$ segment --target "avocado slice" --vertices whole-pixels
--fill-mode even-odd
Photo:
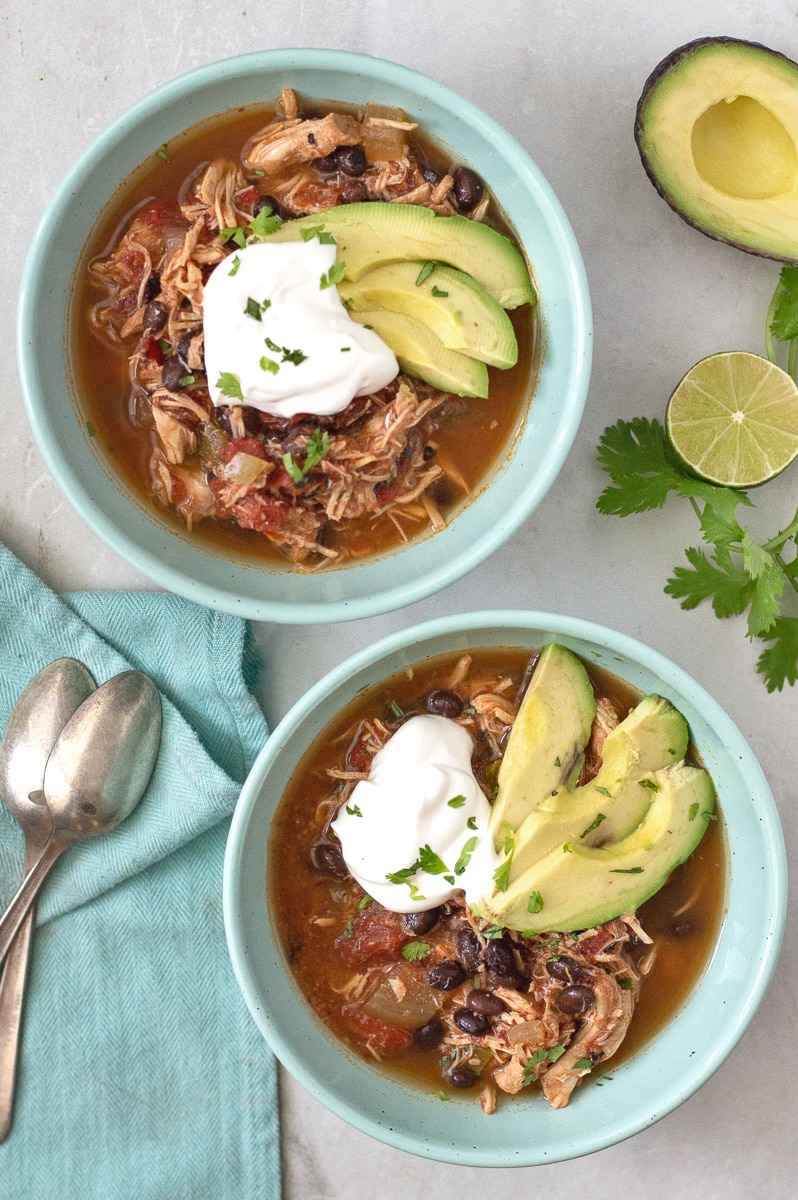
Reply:
[[[532,862],[565,845],[599,846],[618,841],[632,833],[649,810],[651,789],[650,773],[670,764],[682,762],[688,743],[688,728],[684,717],[669,701],[656,695],[647,696],[607,736],[602,749],[602,765],[594,778],[582,786],[559,788],[525,818],[516,831],[514,853],[516,868],[523,862]]]
[[[440,390],[466,396],[487,397],[489,384],[487,368],[484,363],[446,348],[437,336],[422,322],[411,316],[383,309],[351,312],[352,319],[373,329],[394,352],[400,368],[404,373],[423,380]]]
[[[650,774],[649,804],[645,816],[634,831],[618,841],[595,847],[580,842],[557,848],[532,863],[520,862],[516,851],[511,881],[505,893],[495,893],[481,914],[506,927],[537,933],[553,930],[571,932],[596,926],[637,908],[664,885],[673,870],[693,853],[714,810],[714,787],[706,771],[680,762]]]
[[[461,216],[439,217],[430,209],[416,205],[375,201],[328,208],[320,213],[287,221],[264,241],[290,241],[308,237],[311,229],[332,234],[338,246],[337,262],[346,264],[345,280],[357,281],[368,271],[385,263],[409,260],[442,262],[471,275],[492,295],[502,308],[510,309],[535,301],[535,292],[526,262],[517,248],[508,238],[489,226]]]
[[[356,282],[344,281],[337,287],[352,316],[358,311],[379,308],[410,315],[423,322],[432,330],[446,347],[501,369],[511,368],[518,360],[518,347],[514,329],[505,311],[484,287],[468,274],[438,263],[429,272],[422,261],[410,260],[385,264],[369,271]]]
[[[654,186],[678,215],[703,233],[754,254],[794,262],[798,259],[798,64],[762,45],[731,38],[702,38],[676,49],[655,68],[645,85],[636,111],[635,136],[643,165]]]
[[[550,643],[541,652],[506,745],[498,776],[498,791],[492,807],[489,826],[498,849],[505,842],[505,824],[516,830],[527,816],[550,797],[552,793],[577,779],[584,761],[584,749],[589,738],[596,707],[592,685],[583,664],[575,654],[562,645]]]

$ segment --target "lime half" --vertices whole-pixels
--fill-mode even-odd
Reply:
[[[789,374],[763,357],[747,352],[725,352],[706,357],[693,366],[682,379],[670,398],[666,416],[667,437],[679,460],[691,471],[701,478],[715,484],[732,488],[746,488],[762,484],[782,472],[798,454],[798,386]]]

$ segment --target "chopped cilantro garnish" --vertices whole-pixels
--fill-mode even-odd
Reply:
[[[351,350],[351,346],[344,346],[340,347],[340,352],[350,352]]]
[[[339,283],[344,277],[346,270],[346,262],[336,262],[327,273],[321,276],[319,286],[321,290],[325,290]]]
[[[612,869],[610,873],[617,873],[638,874],[643,873],[643,868],[639,866],[631,868],[625,869]]]
[[[435,297],[443,298],[448,297],[449,293],[446,291],[440,289],[434,284],[431,289],[431,294]]]
[[[450,1098],[443,1089],[439,1089],[436,1093],[438,1099],[445,1102],[449,1102]]]
[[[232,399],[243,401],[243,396],[240,379],[236,374],[229,372],[221,372],[217,381],[216,386],[221,392],[225,396]]]
[[[301,237],[304,242],[307,242],[317,237],[321,244],[336,244],[336,240],[332,233],[324,229],[323,225],[317,225],[300,230]]]
[[[357,804],[351,806],[346,804],[345,810],[347,814],[359,817],[363,816],[362,812]]]
[[[588,1058],[579,1058],[573,1065],[573,1069],[578,1070],[591,1069],[593,1065],[591,1060]]]
[[[237,253],[233,258],[232,266],[228,273],[232,277],[236,275],[241,265],[241,261],[240,257]]]
[[[156,152],[156,156],[162,160],[166,162],[170,161],[168,153],[168,143],[162,143]]]
[[[570,843],[564,843],[562,847],[563,852],[565,853],[569,853],[571,852],[571,848]]]
[[[595,790],[604,795],[611,798],[611,794],[608,789],[602,786],[595,786]]]
[[[401,707],[396,700],[391,700],[390,707],[392,714],[398,718],[401,718],[405,716],[405,712]]]
[[[269,235],[277,230],[282,223],[281,218],[272,212],[270,207],[264,206],[246,227],[251,238],[256,241]]]
[[[450,870],[442,860],[431,848],[428,843],[419,850],[419,860],[422,870],[431,875],[444,874]]]
[[[659,786],[654,780],[646,779],[642,779],[638,781],[640,786],[648,789],[654,791],[659,791]]]
[[[442,877],[453,887],[456,882],[454,875],[447,874]]]
[[[391,873],[386,873],[386,879],[390,882],[399,885],[408,883],[413,876],[416,875],[421,866],[420,860],[418,860],[410,866]]]
[[[362,910],[368,906],[372,901],[372,897],[367,894],[362,897],[359,902],[357,906],[358,910]]]
[[[415,282],[415,286],[420,286],[427,279],[434,269],[435,265],[434,261],[428,261],[424,263],[419,272]]]
[[[698,802],[693,802],[690,807],[688,820],[692,822],[698,814],[699,808],[700,807]]]
[[[447,806],[454,809],[458,809],[462,807],[466,804],[466,797],[463,795],[457,795],[447,801]]]
[[[90,438],[94,438],[96,435],[96,431],[94,425],[88,419],[85,423],[86,432]]]
[[[482,931],[482,936],[487,940],[496,940],[502,938],[504,933],[504,927],[497,925],[493,925]]]
[[[287,472],[296,483],[301,483],[311,469],[319,463],[329,451],[330,441],[328,432],[316,429],[307,442],[304,466],[300,467],[289,452],[285,453],[282,457],[283,464]],[[264,360],[260,360],[262,366]]]
[[[467,827],[472,830],[476,830],[477,826],[477,822],[476,817],[473,816],[468,818],[467,822]]]
[[[559,756],[557,756],[554,761],[554,765],[557,767],[561,767],[561,761]]]
[[[541,893],[538,891],[534,891],[530,894],[527,906],[527,911],[531,914],[537,914],[544,908],[544,902]]]
[[[415,941],[406,944],[402,950],[402,955],[407,961],[414,962],[424,958],[429,952],[431,948],[430,944],[419,941]]]
[[[493,878],[496,889],[500,892],[505,892],[509,885],[510,873],[512,861],[511,855],[494,871]]]
[[[259,364],[262,370],[269,372],[273,374],[277,374],[280,368],[279,364],[275,360],[271,359],[266,356],[262,356],[259,361]]]
[[[462,875],[466,869],[479,840],[477,837],[471,837],[465,843],[459,856],[454,868],[454,874],[458,876]]]
[[[631,978],[627,977],[623,977],[618,980],[619,986],[625,990],[631,990],[633,986],[633,982]]]
[[[186,375],[181,377],[179,381],[179,386],[184,387],[190,386],[196,382],[196,377],[190,373]]]
[[[342,936],[347,939],[353,937],[354,933],[354,929],[352,921],[350,917],[345,924]]]
[[[599,812],[591,824],[584,830],[580,836],[584,838],[595,829],[606,819],[606,815],[600,812]]]
[[[224,242],[231,241],[239,247],[243,249],[246,243],[246,226],[238,226],[234,227],[227,227],[220,229],[219,236]]]
[[[299,365],[308,358],[300,349],[290,350],[284,347],[282,348],[283,354],[282,362],[289,362],[295,365]]]

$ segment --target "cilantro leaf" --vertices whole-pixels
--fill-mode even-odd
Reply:
[[[275,232],[282,224],[281,218],[272,212],[270,207],[264,206],[247,225],[251,240],[256,242]]]
[[[431,948],[430,944],[419,941],[415,941],[406,944],[402,950],[402,954],[405,959],[410,962],[415,962],[425,957],[429,952]]]
[[[236,374],[229,372],[221,372],[217,381],[216,386],[223,395],[243,402],[243,394],[240,379]]]
[[[671,462],[667,453],[664,430],[659,422],[643,418],[635,418],[630,421],[621,420],[604,430],[599,443],[598,460],[613,482],[599,496],[597,507],[603,514],[624,516],[662,507],[671,491],[679,491],[684,476]]]
[[[464,845],[454,868],[454,873],[457,877],[463,874],[479,841],[478,837],[475,836],[468,839]]]
[[[702,550],[690,547],[685,551],[690,567],[676,567],[664,590],[668,594],[681,601],[681,608],[688,610],[694,608],[703,600],[711,598],[714,612],[720,618],[741,614],[752,600],[752,583],[750,577],[726,556],[716,555],[710,560]]]
[[[762,640],[770,644],[761,654],[758,661],[758,669],[763,676],[768,692],[781,691],[785,683],[791,686],[798,681],[798,617],[782,617],[776,619],[766,633],[762,635]]]
[[[427,844],[419,850],[419,860],[422,868],[426,873],[434,875],[447,873],[449,869],[439,856]]]
[[[773,335],[780,340],[790,341],[798,337],[798,268],[786,264],[781,270],[779,278],[778,299],[773,317],[770,324],[770,329]]]
[[[321,276],[319,286],[321,290],[325,290],[341,282],[344,277],[346,270],[346,262],[336,262],[329,270],[329,271]]]

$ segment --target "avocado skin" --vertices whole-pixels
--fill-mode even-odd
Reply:
[[[798,222],[795,233],[795,251],[791,254],[778,252],[724,235],[704,225],[699,216],[693,215],[678,203],[661,181],[649,157],[646,123],[646,110],[652,94],[667,75],[690,57],[708,47],[726,47],[766,54],[795,71],[798,79],[798,64],[787,56],[760,43],[726,36],[698,38],[675,49],[652,70],[645,83],[636,107],[634,137],[643,167],[650,181],[660,196],[685,223],[707,237],[755,256],[798,265]]]

